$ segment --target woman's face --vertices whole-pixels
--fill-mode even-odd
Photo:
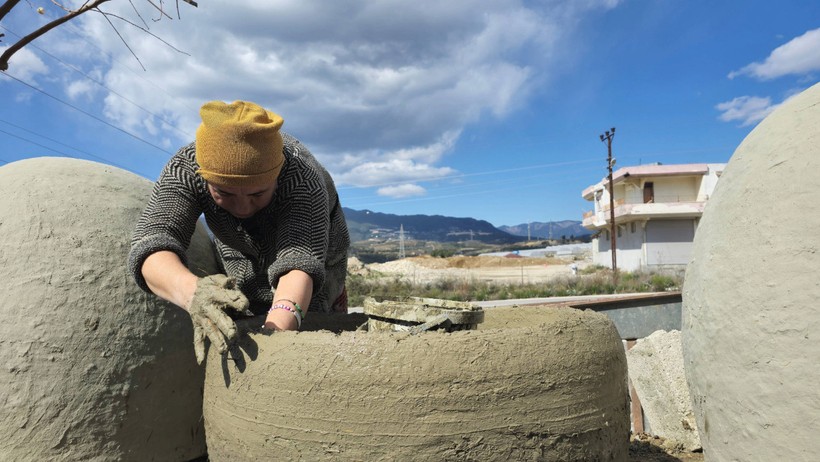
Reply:
[[[276,181],[272,185],[268,186],[246,187],[238,187],[218,186],[208,183],[208,189],[212,197],[217,205],[225,210],[235,217],[241,219],[249,218],[268,205],[271,201],[276,188]]]

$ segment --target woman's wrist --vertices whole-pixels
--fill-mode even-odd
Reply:
[[[268,329],[281,330],[298,330],[300,323],[295,314],[289,310],[284,308],[276,308],[276,303],[268,312],[263,327]]]

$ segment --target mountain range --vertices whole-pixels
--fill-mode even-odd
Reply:
[[[494,244],[505,244],[519,242],[522,237],[534,239],[556,239],[587,236],[591,232],[582,227],[580,221],[567,220],[547,223],[535,222],[497,228],[487,221],[470,218],[460,218],[437,215],[398,215],[375,212],[368,210],[358,210],[343,208],[350,233],[353,242],[375,239],[398,239],[403,231],[405,239],[445,242],[455,242],[471,240]]]
[[[566,220],[554,222],[535,222],[520,224],[512,226],[501,226],[499,229],[513,235],[518,236],[529,237],[532,239],[569,239],[592,235],[591,231],[583,227],[580,221]]]

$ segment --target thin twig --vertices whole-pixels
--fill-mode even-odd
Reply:
[[[12,55],[37,38],[60,25],[86,12],[91,9],[97,9],[97,6],[111,0],[94,0],[93,3],[85,3],[80,9],[72,11],[66,15],[51,22],[30,33],[8,48],[0,56],[0,71],[4,71],[8,69],[8,61]]]
[[[52,3],[67,13],[72,13],[70,12],[76,11],[66,7],[62,4],[60,3],[55,0],[51,0]],[[87,3],[86,1],[81,7],[80,9],[82,9]]]
[[[115,32],[126,47],[131,53],[140,65],[144,72],[146,69],[136,54],[131,48],[108,17],[108,14],[101,11],[101,10],[97,9],[98,13],[99,11]],[[134,25],[138,28],[139,26]]]
[[[131,5],[133,9],[136,14],[140,19],[146,28],[148,28],[149,27],[146,22],[137,9],[132,0],[128,0]]]
[[[160,6],[158,6],[151,0],[145,0],[160,12],[160,16],[159,18],[154,20],[156,22],[162,19],[162,15],[163,16],[167,17],[170,21],[171,20],[173,19],[165,13],[162,7],[162,3],[160,0]]]
[[[154,34],[149,30],[138,25],[134,23],[129,20],[118,15],[112,13],[108,13],[100,11],[103,15],[108,16],[112,16],[137,28],[149,35],[155,38],[172,49],[177,52],[185,55],[190,56],[190,54],[179,49],[175,47],[160,37]]]

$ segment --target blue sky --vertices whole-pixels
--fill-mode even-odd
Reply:
[[[578,220],[592,205],[581,198],[581,190],[606,176],[606,147],[598,138],[607,128],[617,127],[613,150],[619,167],[644,163],[727,162],[740,142],[768,112],[820,79],[820,3],[816,1],[580,0],[567,1],[465,0],[340,0],[336,1],[200,0],[198,8],[165,2],[170,17],[163,17],[144,0],[132,0],[142,19],[125,0],[112,0],[101,9],[141,25],[173,47],[109,15],[128,47],[100,14],[88,14],[50,32],[11,58],[9,70],[0,77],[0,165],[35,156],[69,156],[112,164],[153,180],[174,151],[194,138],[200,104],[210,100],[252,100],[284,116],[286,131],[301,139],[334,175],[344,207],[389,213],[441,215],[484,219],[497,226],[539,221]],[[15,38],[63,14],[51,1],[21,2],[0,24],[0,52]]]

